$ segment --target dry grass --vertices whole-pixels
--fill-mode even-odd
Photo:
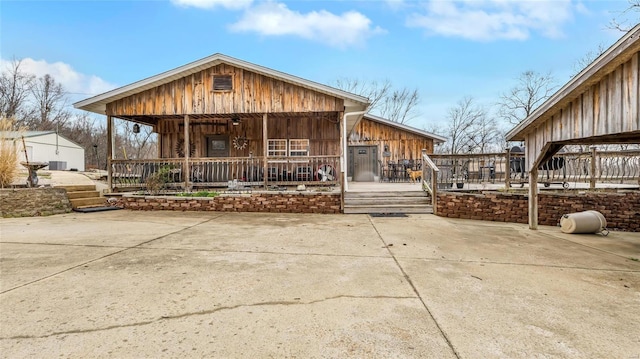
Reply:
[[[13,120],[5,118],[0,118],[0,188],[5,188],[12,184],[18,175],[19,169],[18,167],[19,157],[16,145],[12,140],[7,138],[8,131],[13,131]]]

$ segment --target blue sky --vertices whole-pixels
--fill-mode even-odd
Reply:
[[[390,80],[395,87],[417,88],[421,94],[420,116],[408,124],[425,129],[445,120],[447,109],[465,96],[472,96],[480,103],[489,107],[516,82],[515,78],[523,71],[552,72],[560,86],[570,79],[575,61],[602,44],[609,46],[623,34],[606,28],[609,21],[628,6],[627,0],[576,1],[572,0],[546,0],[526,1],[498,0],[428,1],[406,0],[317,1],[201,0],[140,1],[0,1],[0,55],[3,67],[12,58],[24,59],[24,69],[40,75],[50,73],[71,92],[73,102],[174,68],[218,52],[321,83],[332,84],[339,78],[349,77],[364,80]]]

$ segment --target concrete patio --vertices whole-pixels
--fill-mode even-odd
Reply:
[[[599,235],[568,235],[551,226],[530,232],[525,225],[448,219],[429,215],[413,215],[403,218],[371,217],[367,215],[294,215],[199,212],[132,212],[123,210],[88,214],[73,213],[48,217],[0,219],[0,356],[9,358],[32,357],[113,357],[320,358],[339,357],[386,358],[640,358],[640,233],[612,232],[607,238]]]

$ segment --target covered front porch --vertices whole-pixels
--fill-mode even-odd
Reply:
[[[294,186],[301,185],[333,186],[340,184],[341,122],[342,112],[318,112],[312,113],[240,114],[220,115],[150,116],[120,116],[116,118],[138,124],[151,126],[158,137],[158,156],[154,159],[142,159],[110,158],[108,169],[108,187],[113,191],[127,191],[145,188],[157,182],[166,190],[189,190],[207,188],[241,188]],[[113,140],[113,121],[117,116],[108,116],[108,132],[110,137],[108,153],[114,155]]]

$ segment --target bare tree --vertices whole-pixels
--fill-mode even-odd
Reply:
[[[469,137],[469,144],[468,148],[469,152],[482,153],[501,150],[504,137],[499,129],[495,118],[484,115],[479,117],[478,118],[470,129],[468,137]]]
[[[391,95],[384,98],[380,104],[379,112],[382,117],[398,123],[404,124],[417,117],[419,113],[417,109],[420,100],[417,89],[411,90],[404,88],[400,90],[394,90]]]
[[[420,102],[420,97],[417,89],[410,89],[406,88],[398,89],[393,89],[390,80],[385,80],[381,82],[373,81],[368,82],[352,78],[341,78],[336,81],[336,86],[340,89],[363,96],[368,98],[370,102],[369,112],[380,116],[395,122],[406,124],[419,115],[418,106]]]
[[[7,69],[2,69],[2,73],[0,77],[0,117],[15,118],[18,125],[22,125],[21,120],[27,115],[25,112],[28,99],[36,76],[22,72],[20,68],[22,61],[13,59]]]
[[[571,76],[572,78],[579,73],[588,66],[607,50],[607,47],[601,42],[596,49],[588,52],[581,58],[575,61],[573,65],[573,72]]]
[[[66,108],[68,104],[66,94],[61,84],[57,83],[53,77],[48,74],[37,79],[31,89],[31,93],[34,104],[34,111],[33,115],[29,120],[28,124],[30,128],[42,130],[52,130],[65,125],[72,115]]]
[[[618,12],[615,16],[610,22],[608,26],[609,28],[621,31],[622,32],[627,32],[633,28],[636,24],[640,23],[640,0],[628,0],[628,6],[625,10]]]
[[[518,78],[518,83],[505,94],[502,95],[498,103],[498,115],[509,123],[516,125],[526,118],[540,105],[551,96],[557,87],[554,84],[555,80],[550,73],[542,74],[532,71],[524,71]]]
[[[448,122],[444,130],[444,134],[449,140],[445,146],[449,153],[453,154],[457,154],[469,151],[475,144],[472,138],[474,134],[473,132],[480,122],[485,121],[486,115],[486,111],[481,107],[476,105],[472,97],[467,96],[457,102],[455,106],[448,109],[447,118]]]
[[[344,77],[336,80],[336,87],[342,90],[363,96],[368,98],[370,103],[369,111],[370,111],[378,106],[378,105],[384,98],[388,97],[392,87],[390,80],[386,79],[381,82],[375,81],[366,82],[356,78],[348,78]]]

